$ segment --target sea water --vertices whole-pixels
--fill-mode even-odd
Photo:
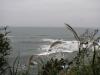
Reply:
[[[9,26],[8,31],[11,31],[11,33],[7,36],[10,40],[10,44],[12,48],[12,50],[10,56],[11,56],[9,60],[10,64],[12,65],[14,61],[17,56],[20,56],[20,64],[21,64],[18,69],[23,68],[23,70],[27,69],[27,64],[29,61],[30,56],[34,55],[33,60],[31,60],[36,62],[40,59],[36,56],[38,56],[43,59],[41,60],[45,60],[47,59],[46,56],[51,55],[49,54],[53,54],[49,57],[54,56],[52,57],[62,58],[62,54],[60,54],[58,53],[65,52],[64,56],[67,58],[70,58],[74,56],[74,54],[70,55],[70,53],[71,53],[78,50],[78,41],[76,41],[73,35],[73,33],[64,27],[58,27],[60,28],[54,27],[55,28],[51,27],[10,27]],[[38,75],[38,69],[37,65],[35,65],[32,67],[32,71],[30,73],[33,75]],[[76,32],[80,35],[80,34],[84,33],[87,28],[75,28]],[[53,47],[52,48],[50,52],[49,49],[52,43],[56,42],[54,41],[60,41],[63,43],[59,44],[58,44]],[[100,36],[100,33],[96,34],[99,36]],[[55,57],[56,54],[53,53],[57,53],[57,57],[56,55]],[[92,30],[94,29],[89,29]],[[44,58],[42,57],[45,56]],[[66,53],[67,51],[67,55]]]
[[[77,41],[75,41],[75,39],[71,31],[70,31],[65,27],[9,27],[8,30],[12,32],[8,35],[9,40],[10,39],[12,50],[11,55],[13,56],[17,56],[19,53],[21,56],[32,55],[36,54],[41,55],[46,55],[49,48],[52,43],[58,40],[63,41],[64,43],[59,45],[58,43],[58,46],[53,49],[51,53],[53,53],[57,51],[61,51],[70,52],[77,50]],[[75,29],[78,34],[82,34],[87,28],[75,28]],[[100,35],[100,33],[97,34]],[[94,29],[89,29],[92,30]]]
[[[7,36],[9,37],[12,49],[12,53],[11,51],[12,56],[15,55],[13,56],[20,54],[21,56],[30,55],[38,54],[43,55],[41,54],[46,54],[46,52],[47,52],[49,48],[52,43],[58,40],[60,40],[66,42],[62,44],[55,48],[56,49],[59,51],[58,49],[59,49],[66,52],[71,52],[75,50],[77,50],[77,45],[74,37],[71,31],[70,31],[63,27],[58,27],[60,28],[54,27],[9,27],[9,29],[8,30],[12,32]],[[86,28],[75,28],[75,29],[78,34],[83,34],[81,33],[85,32]],[[53,50],[54,52],[57,50]],[[100,34],[100,33],[98,34],[99,36]]]

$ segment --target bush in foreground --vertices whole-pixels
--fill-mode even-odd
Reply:
[[[59,71],[58,72],[56,68],[56,72],[55,69],[54,65],[52,68],[52,64],[54,64],[54,62],[47,61],[50,63],[44,64],[42,71],[43,69],[43,72],[41,72],[41,75],[100,75],[100,43],[99,45],[100,41],[100,37],[96,36],[96,34],[97,34],[99,30],[97,29],[93,31],[95,32],[89,32],[89,30],[86,30],[85,33],[83,33],[80,37],[77,33],[70,25],[66,24],[64,25],[66,25],[68,30],[70,30],[73,34],[75,38],[78,42],[79,44],[78,49],[77,56],[75,56],[75,58],[71,61],[72,62],[66,65],[68,66],[65,71],[63,69]],[[55,61],[58,59],[53,60]],[[58,65],[60,66],[59,63]],[[48,69],[49,67],[49,71]]]

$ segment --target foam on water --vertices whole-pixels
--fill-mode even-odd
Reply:
[[[42,41],[50,42],[54,42],[58,40],[59,39],[42,39]]]
[[[47,41],[52,43],[48,45],[42,45],[40,49],[42,49],[44,52],[37,55],[46,55],[58,52],[71,52],[79,50],[78,49],[78,41],[64,41],[63,39],[59,40],[55,39],[43,39],[43,41]],[[62,41],[62,44],[59,44],[51,48],[51,51],[47,51],[50,49],[50,45],[54,42],[56,41]]]

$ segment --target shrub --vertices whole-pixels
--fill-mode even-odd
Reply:
[[[7,61],[7,57],[10,53],[11,48],[9,42],[10,42],[8,38],[7,37],[7,36],[9,32],[7,30],[7,26],[3,27],[1,27],[0,30],[0,75],[4,74],[8,67],[9,66]]]
[[[51,58],[48,62],[47,60],[47,63],[42,66],[42,69],[39,75],[57,75],[61,72],[60,71],[64,70],[65,62],[63,58],[60,60]]]

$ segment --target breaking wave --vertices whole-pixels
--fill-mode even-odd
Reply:
[[[78,50],[78,41],[66,41],[62,39],[58,40],[59,39],[43,39],[41,40],[46,41],[52,43],[48,45],[42,45],[40,49],[42,49],[44,52],[37,55],[46,55],[58,52],[73,52]],[[55,41],[62,41],[62,43],[60,44],[58,44],[50,49],[52,50],[50,51],[49,52],[50,46],[53,42],[57,42]]]

